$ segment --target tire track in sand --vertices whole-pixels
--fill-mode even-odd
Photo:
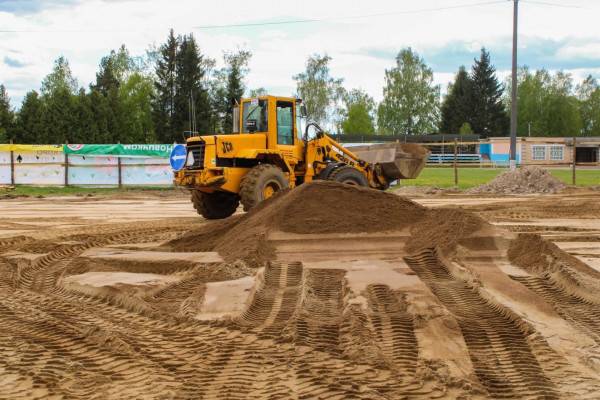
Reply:
[[[374,328],[378,343],[384,356],[392,361],[394,365],[398,366],[402,374],[414,375],[416,371],[418,354],[418,345],[414,331],[413,318],[406,310],[406,304],[403,304],[387,285],[379,284],[375,284],[367,286],[367,296],[369,307],[369,317]]]
[[[468,348],[475,372],[492,397],[498,399],[524,398],[529,399],[555,399],[559,398],[551,381],[547,378],[528,344],[527,335],[519,326],[519,321],[506,315],[500,307],[485,300],[474,287],[454,277],[440,259],[435,249],[427,249],[416,255],[405,258],[407,263],[429,287],[445,306],[450,311],[455,315]]]
[[[600,345],[600,303],[596,303],[567,289],[557,281],[552,273],[545,273],[538,276],[510,276],[512,279],[521,283],[551,304],[557,313],[577,329],[589,336]]]
[[[299,299],[303,268],[301,263],[296,262],[292,263],[267,263],[262,280],[253,296],[249,305],[236,321],[237,324],[250,330],[262,337],[269,337],[274,338],[278,337],[293,315]]]

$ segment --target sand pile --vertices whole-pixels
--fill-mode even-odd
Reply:
[[[252,266],[257,266],[274,257],[273,251],[266,239],[268,232],[279,231],[304,234],[317,233],[352,233],[375,232],[398,230],[411,225],[424,217],[426,212],[425,208],[403,197],[383,192],[331,182],[320,181],[302,185],[295,189],[281,194],[263,203],[247,214],[209,223],[169,243],[170,248],[176,251],[217,251],[228,261],[242,259]]]
[[[172,241],[167,245],[174,251],[217,251],[227,261],[244,260],[250,267],[257,267],[275,258],[274,250],[267,240],[268,232],[279,231],[301,234],[346,233],[371,233],[409,229],[413,238],[408,246],[409,252],[431,247],[438,247],[445,252],[451,252],[459,242],[487,224],[474,214],[456,209],[428,209],[403,197],[389,193],[331,182],[319,181],[301,186],[264,202],[247,214],[234,216],[224,220],[211,222]]]
[[[487,193],[498,194],[522,194],[545,193],[555,193],[564,189],[566,186],[563,182],[552,176],[548,171],[538,167],[532,166],[520,168],[513,171],[506,171],[488,183],[466,191],[472,194],[483,194]]]

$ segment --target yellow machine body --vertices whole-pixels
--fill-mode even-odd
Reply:
[[[362,149],[369,162],[360,158],[360,152],[354,152],[342,146],[319,129],[313,138],[307,139],[300,125],[301,100],[288,97],[262,96],[257,98],[242,99],[234,114],[234,134],[192,136],[186,140],[187,156],[185,167],[176,173],[174,181],[176,185],[207,194],[218,192],[239,196],[246,177],[250,171],[260,165],[268,164],[280,168],[286,182],[285,187],[292,188],[299,184],[318,179],[328,179],[332,171],[342,166],[354,168],[365,179],[360,179],[362,185],[385,190],[395,179],[416,177],[425,164],[427,152],[416,154],[412,149],[407,152],[395,145],[384,145],[384,149],[378,152],[377,145]],[[407,170],[407,162],[412,166],[408,177],[399,170]],[[401,164],[396,158],[399,153],[403,159]]]

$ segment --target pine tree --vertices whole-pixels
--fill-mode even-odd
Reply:
[[[87,94],[83,88],[81,88],[76,99],[75,111],[75,115],[77,123],[70,139],[74,143],[96,143],[96,139],[98,136],[98,129],[96,121],[97,117],[92,110],[91,101],[91,97]]]
[[[10,100],[7,92],[5,86],[0,84],[0,143],[8,141],[14,135],[12,131],[14,127],[14,113],[10,105]]]
[[[192,34],[183,37],[180,44],[176,59],[176,73],[175,84],[176,90],[174,102],[175,106],[173,120],[171,136],[167,142],[171,142],[182,139],[183,132],[195,130],[201,132],[207,132],[209,128],[211,111],[209,100],[208,92],[203,83],[205,72],[203,61],[203,57]]]
[[[475,60],[472,70],[471,76],[473,100],[472,101],[472,117],[469,121],[474,132],[484,137],[497,136],[503,136],[507,135],[510,121],[502,99],[504,88],[497,78],[495,69],[491,63],[489,53],[483,47],[479,60]]]
[[[461,66],[455,78],[454,82],[449,85],[447,94],[444,99],[441,109],[441,117],[440,132],[446,134],[458,134],[462,126],[466,123],[470,126],[473,96],[472,91],[472,82],[470,77],[464,66]]]
[[[32,144],[38,144],[49,143],[47,132],[47,127],[44,122],[45,107],[39,95],[36,91],[31,91],[26,94],[20,109],[17,115],[16,128],[16,135],[15,139],[17,143]]]
[[[244,94],[245,90],[245,86],[243,80],[248,71],[247,66],[250,58],[252,54],[248,51],[242,50],[233,54],[226,54],[224,58],[228,66],[226,70],[227,74],[226,98],[224,103],[225,109],[223,110],[224,116],[222,127],[224,133],[231,133],[233,126],[233,107],[235,103],[239,101]]]
[[[174,138],[178,137],[173,125],[175,110],[176,82],[176,72],[177,52],[181,38],[175,37],[174,31],[171,29],[166,43],[161,46],[158,53],[155,72],[156,78],[154,83],[156,91],[153,100],[153,119],[157,137],[161,142],[166,143],[172,142]]]

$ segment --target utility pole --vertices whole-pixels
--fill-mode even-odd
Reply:
[[[518,108],[517,105],[517,89],[518,84],[517,77],[517,55],[518,21],[518,4],[519,0],[513,0],[514,4],[513,17],[513,41],[512,64],[512,83],[511,106],[510,144],[510,169],[512,170],[516,169],[517,119]]]

